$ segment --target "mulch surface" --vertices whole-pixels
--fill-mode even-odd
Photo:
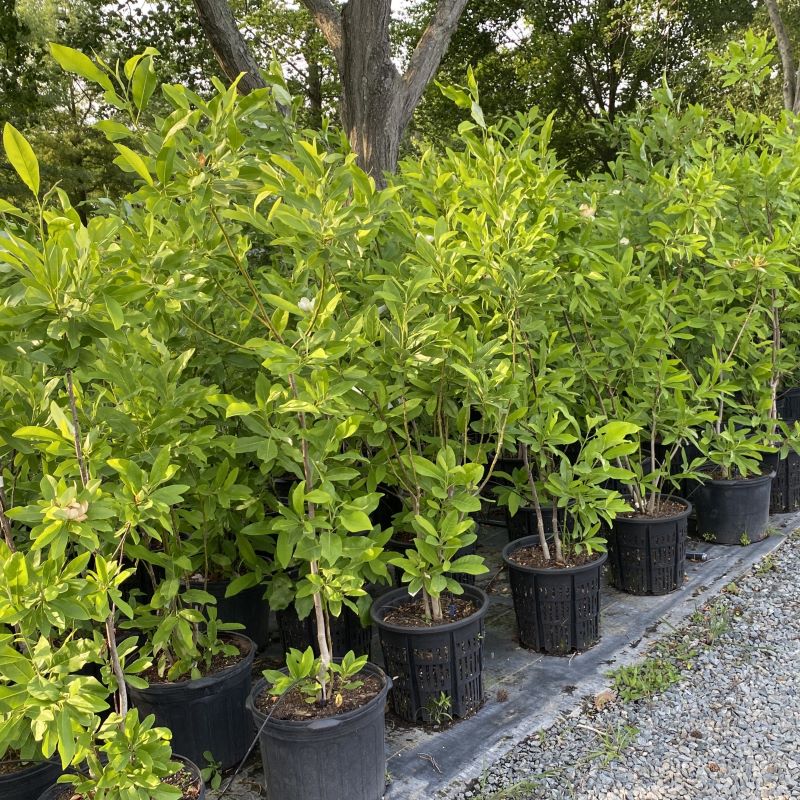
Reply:
[[[388,611],[383,618],[385,622],[406,627],[421,628],[434,628],[441,625],[465,619],[478,611],[478,607],[471,600],[445,593],[440,596],[444,619],[438,623],[426,617],[423,601],[421,597],[413,598]]]
[[[551,559],[547,560],[539,546],[532,546],[518,549],[508,556],[510,560],[521,566],[545,569],[563,569],[583,566],[596,560],[602,555],[597,553],[588,554],[569,554],[561,561],[556,561],[551,548]]]
[[[679,515],[687,509],[683,504],[670,500],[661,500],[657,505],[653,512],[641,512],[635,511],[622,513],[618,517],[627,519],[666,518]]]
[[[347,712],[356,710],[364,706],[384,689],[382,680],[377,676],[361,673],[352,680],[361,681],[362,685],[355,689],[340,691],[338,687],[339,680],[337,675],[330,692],[331,697],[341,699],[338,705],[332,698],[324,705],[314,702],[310,703],[306,702],[306,696],[301,693],[297,686],[277,699],[264,691],[256,699],[256,707],[267,716],[273,709],[272,719],[303,721],[330,718]]]
[[[240,652],[236,655],[227,656],[222,654],[214,656],[211,663],[210,668],[203,673],[203,677],[210,676],[236,665],[244,659],[249,653],[248,645],[244,642],[232,639],[228,642],[234,645]],[[173,683],[158,675],[157,668],[154,664],[149,669],[142,673],[142,677],[150,683],[155,684]],[[186,676],[175,682],[181,682],[187,680]]]

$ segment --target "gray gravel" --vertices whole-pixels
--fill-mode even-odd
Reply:
[[[660,654],[682,666],[681,678],[671,688],[646,700],[622,702],[619,698],[598,711],[591,699],[568,716],[559,718],[553,726],[519,744],[511,753],[485,771],[479,781],[468,787],[452,787],[440,795],[451,800],[530,800],[534,798],[602,800],[716,800],[721,797],[742,800],[800,800],[800,538],[796,533],[772,556],[698,613],[688,625],[660,642]]]

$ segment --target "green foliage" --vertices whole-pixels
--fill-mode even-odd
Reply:
[[[287,692],[296,688],[304,697],[305,702],[309,704],[319,704],[326,697],[326,686],[329,686],[336,705],[341,705],[341,693],[355,690],[363,685],[363,681],[356,679],[367,663],[367,656],[356,657],[351,650],[340,660],[323,665],[321,657],[315,658],[313,650],[310,646],[303,653],[292,648],[286,656],[286,671],[266,670],[262,673],[269,684],[269,693],[274,697],[281,697]]]
[[[636,701],[649,698],[666,690],[680,679],[680,674],[674,664],[664,658],[647,658],[640,664],[623,667],[611,674],[614,690],[624,702]]]

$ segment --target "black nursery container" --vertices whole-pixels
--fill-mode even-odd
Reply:
[[[759,541],[765,537],[768,525],[771,491],[772,473],[752,478],[733,480],[709,480],[694,492],[697,522],[697,534],[718,544],[741,545]]]
[[[380,677],[384,683],[382,691],[361,708],[328,718],[306,722],[269,718],[256,707],[256,700],[268,686],[263,679],[256,683],[247,701],[247,707],[258,730],[266,800],[381,800],[385,793],[386,767],[384,732],[386,697],[391,682],[378,667],[368,663],[364,670],[369,674]]]
[[[535,508],[529,507],[520,507],[513,517],[506,508],[506,523],[508,534],[508,541],[512,542],[528,536],[538,536],[538,526]],[[552,507],[544,506],[541,510],[545,534],[548,535],[553,533]],[[557,517],[559,528],[563,530],[566,516],[565,509],[557,509]]]
[[[358,615],[348,608],[344,607],[339,617],[330,617],[330,626],[334,658],[342,658],[348,651],[353,651],[356,656],[369,655],[371,651],[372,630],[371,626],[364,627]],[[318,656],[317,631],[316,620],[313,611],[301,621],[293,605],[287,608],[276,612],[276,618],[281,640],[282,653],[287,653],[291,648],[304,651],[310,646]]]
[[[0,799],[5,800],[37,800],[45,789],[53,785],[62,773],[61,764],[55,759],[36,763],[32,763],[20,770],[6,773],[0,773]]]
[[[524,537],[510,543],[503,550],[502,557],[508,568],[513,601],[518,625],[520,644],[533,650],[555,655],[565,655],[575,651],[582,651],[594,645],[600,639],[600,591],[602,570],[607,558],[607,553],[582,566],[562,569],[539,568],[520,565],[511,560],[511,555],[518,550],[539,544],[539,537]]]
[[[68,800],[71,795],[72,789],[72,784],[56,784],[50,786],[43,792],[32,797],[38,798],[38,800]],[[191,772],[199,785],[199,794],[192,800],[205,800],[206,796],[205,785],[199,768],[192,761],[182,756],[173,754],[172,760],[183,763],[186,769]],[[11,797],[7,798],[5,794],[0,791],[0,797],[3,800],[11,800]],[[4,785],[0,781],[0,789],[1,791]],[[56,778],[61,773],[60,768]]]
[[[392,709],[398,716],[409,722],[429,722],[433,718],[431,713],[443,693],[451,700],[447,712],[454,717],[465,717],[478,709],[483,701],[483,655],[484,621],[489,605],[488,596],[476,586],[465,586],[462,597],[473,602],[478,610],[465,619],[430,627],[408,627],[385,622],[384,618],[389,611],[407,602],[410,598],[405,588],[390,591],[374,602],[371,610],[373,622],[378,629],[386,670],[394,682],[390,697]]]
[[[770,514],[790,513],[800,509],[800,456],[791,450],[786,457],[782,459],[776,454],[767,454],[762,458],[762,463],[766,469],[775,473],[771,486]]]
[[[261,650],[269,643],[269,622],[270,608],[267,602],[263,597],[264,590],[263,586],[256,586],[246,589],[231,597],[224,596],[230,583],[226,581],[191,581],[191,588],[203,589],[215,597],[218,617],[222,622],[237,623],[244,625],[243,633],[255,642],[257,649]]]
[[[625,592],[636,595],[661,595],[670,593],[683,585],[685,573],[685,560],[688,520],[692,508],[689,502],[680,498],[671,496],[665,499],[684,505],[682,511],[670,517],[632,517],[620,516],[615,519],[608,537],[608,558],[613,586]]]
[[[245,756],[251,740],[249,721],[244,705],[251,688],[251,670],[256,648],[252,640],[240,634],[227,634],[246,648],[244,657],[236,664],[218,672],[195,680],[187,680],[169,683],[152,683],[145,689],[128,688],[129,695],[142,716],[152,713],[156,718],[156,724],[170,729],[173,735],[172,742],[173,748],[195,763],[205,763],[204,752],[209,750],[224,770],[235,765]]]

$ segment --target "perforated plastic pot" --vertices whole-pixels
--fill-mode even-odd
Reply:
[[[62,773],[61,764],[55,759],[31,764],[13,772],[0,774],[0,799],[5,800],[37,800],[44,790],[55,782]]]
[[[385,668],[394,681],[390,697],[392,710],[405,721],[432,721],[443,692],[450,700],[447,713],[454,717],[465,717],[478,709],[483,701],[483,655],[484,621],[489,605],[489,598],[480,588],[465,585],[462,597],[472,601],[478,610],[468,618],[432,627],[417,628],[398,625],[384,621],[385,614],[410,600],[406,589],[391,590],[373,603],[371,614],[379,633]]]
[[[372,630],[371,626],[364,627],[358,615],[345,607],[339,617],[330,617],[333,658],[342,658],[347,652],[352,651],[358,656],[369,655],[371,651]],[[310,646],[318,656],[317,631],[316,620],[313,612],[301,621],[293,605],[286,609],[276,612],[276,618],[281,640],[282,652],[286,653],[292,648],[303,651]]]
[[[251,688],[251,670],[256,648],[252,640],[240,634],[227,634],[247,647],[246,655],[236,664],[218,672],[198,679],[169,683],[153,683],[146,689],[128,688],[130,699],[143,716],[151,713],[155,715],[157,725],[169,728],[173,733],[172,747],[195,763],[205,763],[204,752],[209,750],[224,770],[239,763],[250,745],[250,729],[245,703]]]
[[[521,645],[537,651],[555,655],[563,655],[587,649],[600,639],[600,590],[602,569],[608,557],[605,553],[593,561],[579,567],[557,569],[530,567],[518,564],[510,558],[516,551],[539,544],[538,536],[523,538],[510,543],[503,550],[502,557],[507,566]]]
[[[508,541],[512,542],[524,537],[533,536],[538,536],[538,525],[535,508],[530,507],[521,507],[513,517],[506,508],[506,523],[508,531]],[[553,532],[552,506],[542,506],[541,511],[545,534],[550,536]],[[557,516],[559,527],[563,530],[566,514],[564,509],[557,509]]]
[[[69,800],[72,792],[72,788],[70,784],[57,784],[49,786],[43,793],[34,796],[41,800]],[[205,786],[200,769],[189,759],[179,755],[173,754],[172,760],[181,762],[192,774],[199,783],[200,790],[196,800],[205,800],[206,795]],[[6,795],[0,792],[0,799],[7,800]],[[2,783],[0,783],[0,789],[2,789]]]
[[[775,473],[771,486],[770,514],[789,513],[800,510],[800,455],[794,452],[789,452],[785,458],[781,459],[777,453],[763,455],[762,464],[767,470]]]
[[[692,509],[690,502],[671,495],[666,499],[683,505],[683,511],[669,517],[616,517],[608,537],[608,560],[613,584],[620,590],[637,595],[662,595],[674,591],[683,585],[685,572],[685,560],[688,519]]]
[[[711,480],[696,489],[694,493],[697,521],[697,533],[704,538],[711,538],[716,544],[743,545],[759,541],[765,537],[768,525],[771,493],[772,474],[752,478],[735,480]]]
[[[386,697],[391,682],[377,666],[367,663],[365,671],[382,679],[383,687],[380,693],[361,708],[326,719],[310,721],[292,721],[269,718],[256,707],[256,700],[268,686],[263,678],[255,684],[246,704],[258,731],[267,800],[380,800],[385,793],[386,764],[384,730]]]

